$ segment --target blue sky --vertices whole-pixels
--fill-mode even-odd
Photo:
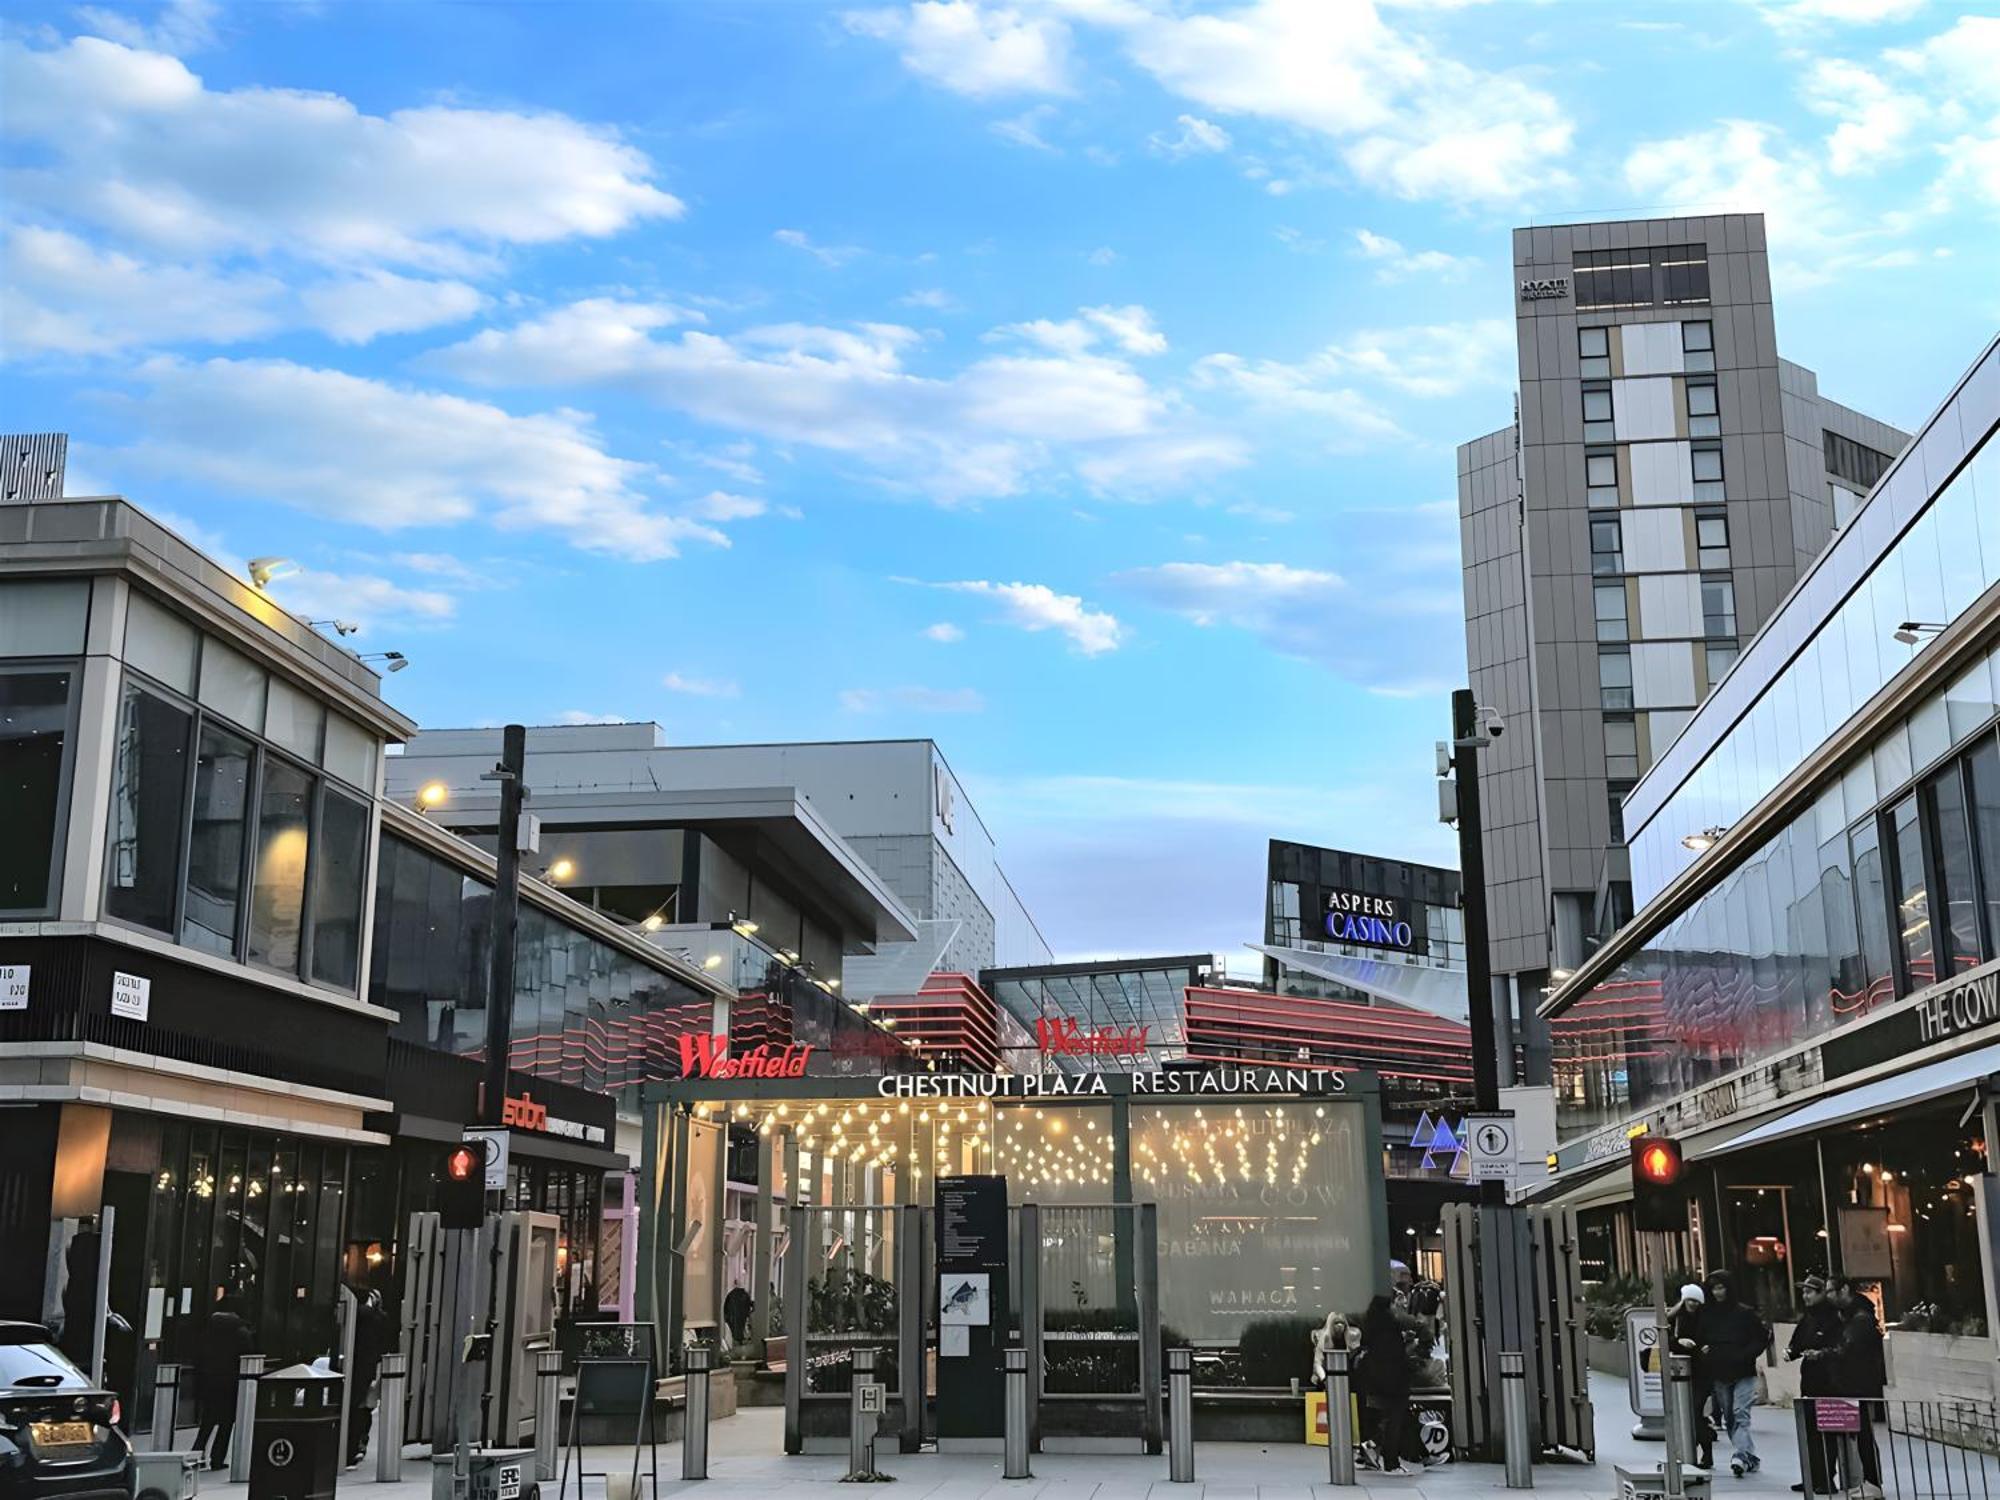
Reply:
[[[1451,862],[1428,768],[1462,664],[1453,445],[1506,422],[1512,387],[1508,229],[1516,224],[1667,211],[1762,210],[1770,216],[1780,345],[1836,398],[1913,427],[1993,329],[2000,158],[2000,24],[1989,9],[1882,0],[1647,5],[1031,0],[902,4],[182,4],[155,7],[13,4],[5,22],[5,422],[72,433],[71,492],[124,492],[228,559],[278,552],[300,564],[274,591],[300,613],[356,620],[355,648],[409,654],[388,695],[426,724],[648,717],[677,742],[932,735],[946,748],[1052,944],[1066,954],[1231,949],[1256,936],[1268,836]]]

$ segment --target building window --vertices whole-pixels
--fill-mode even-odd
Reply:
[[[1928,884],[1926,880],[1917,798],[1913,795],[1906,797],[1886,814],[1891,867],[1892,921],[1899,930],[1896,935],[1905,993],[1933,984],[1937,976]]]
[[[1692,444],[1690,451],[1693,498],[1696,502],[1720,501],[1725,498],[1722,450],[1718,442]]]
[[[1655,251],[1659,299],[1663,305],[1674,306],[1708,302],[1710,298],[1709,271],[1705,245],[1684,245]]]
[[[1591,552],[1591,572],[1598,576],[1623,573],[1624,569],[1622,550],[1622,525],[1616,519],[1594,519],[1590,524]]]
[[[1837,531],[1851,520],[1865,497],[1843,483],[1829,481],[1827,486],[1833,526]]]
[[[1716,579],[1704,578],[1701,583],[1704,634],[1709,637],[1734,638],[1737,633],[1733,586],[1733,582],[1726,578]]]
[[[180,857],[193,731],[193,713],[128,681],[124,689],[114,747],[106,901],[108,915],[164,933],[173,931],[180,874]]]
[[[2000,949],[2000,745],[1991,734],[1983,739],[1967,759],[1975,837],[1984,902],[1984,921],[1989,953]]]
[[[1872,490],[1892,461],[1891,456],[1830,431],[1823,431],[1825,468],[1830,476],[1846,480],[1864,493]]]
[[[1612,372],[1608,348],[1609,328],[1600,326],[1578,328],[1578,337],[1581,377],[1585,379],[1610,379]]]
[[[1619,501],[1616,454],[1614,450],[1589,452],[1585,456],[1588,505],[1594,508],[1617,508]]]
[[[1606,758],[1606,774],[1615,781],[1636,782],[1639,775],[1639,753],[1636,721],[1632,717],[1607,715],[1604,720],[1604,739]]]
[[[1740,648],[1735,640],[1706,642],[1704,646],[1706,675],[1711,689],[1721,680],[1734,665],[1740,653]]]
[[[1597,584],[1593,590],[1594,613],[1596,624],[1596,639],[1601,642],[1623,642],[1629,639],[1626,590],[1622,583]]]
[[[1634,784],[1633,780],[1614,780],[1607,784],[1607,799],[1610,839],[1616,844],[1623,844],[1625,840],[1623,805]]]
[[[253,749],[249,742],[215,724],[203,724],[197,753],[185,906],[180,940],[193,947],[233,957],[236,952],[243,884]]]
[[[1720,436],[1718,395],[1716,381],[1710,380],[1688,380],[1685,385],[1689,435],[1696,438]]]
[[[0,910],[22,913],[39,912],[52,906],[58,831],[63,827],[64,771],[72,675],[69,671],[0,672],[0,807],[4,807],[7,832],[0,839]]]
[[[313,779],[307,773],[267,753],[263,758],[249,934],[249,956],[252,962],[295,974],[300,971],[305,910],[305,892]]]
[[[1924,790],[1924,811],[1929,841],[1933,850],[1937,892],[1935,909],[1942,920],[1938,935],[1942,939],[1941,972],[1947,974],[1961,973],[1981,963],[1980,912],[1975,877],[1971,827],[1961,766],[1955,762],[1933,777]]]
[[[1684,369],[1690,373],[1712,373],[1715,369],[1712,323],[1706,321],[1685,322],[1681,325],[1684,356]]]
[[[1614,421],[1612,387],[1607,383],[1601,384],[1587,384],[1582,387],[1582,400],[1584,423],[1584,441],[1589,442],[1610,442],[1614,437]]]
[[[1699,568],[1703,571],[1730,567],[1727,513],[1717,512],[1698,513],[1695,521]]]
[[[1580,310],[1612,308],[1642,308],[1708,302],[1710,289],[1706,247],[1698,244],[1578,252],[1573,256],[1572,271],[1576,307]]]
[[[1608,711],[1631,711],[1634,706],[1631,657],[1628,648],[1599,649],[1599,674],[1601,707]]]
[[[316,842],[317,872],[313,883],[312,978],[350,991],[356,988],[370,816],[369,807],[328,787],[321,794],[319,836]]]

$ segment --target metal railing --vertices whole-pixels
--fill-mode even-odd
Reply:
[[[2000,1500],[2000,1413],[1992,1403],[1954,1400],[1916,1401],[1874,1398],[1809,1397],[1793,1403],[1803,1491],[1808,1496],[1895,1500]]]

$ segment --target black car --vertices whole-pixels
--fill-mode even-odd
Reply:
[[[98,1388],[57,1348],[46,1329],[36,1324],[0,1321],[0,1500],[130,1500],[134,1478],[131,1444],[116,1425],[121,1415],[116,1395]]]

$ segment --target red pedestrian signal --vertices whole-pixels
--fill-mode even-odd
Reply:
[[[1642,1232],[1683,1232],[1688,1228],[1685,1180],[1685,1161],[1680,1143],[1669,1138],[1641,1135],[1630,1142],[1635,1227]]]
[[[477,1230],[483,1226],[486,1210],[485,1174],[487,1143],[482,1139],[453,1144],[445,1153],[439,1190],[439,1209],[442,1228],[452,1230]]]

